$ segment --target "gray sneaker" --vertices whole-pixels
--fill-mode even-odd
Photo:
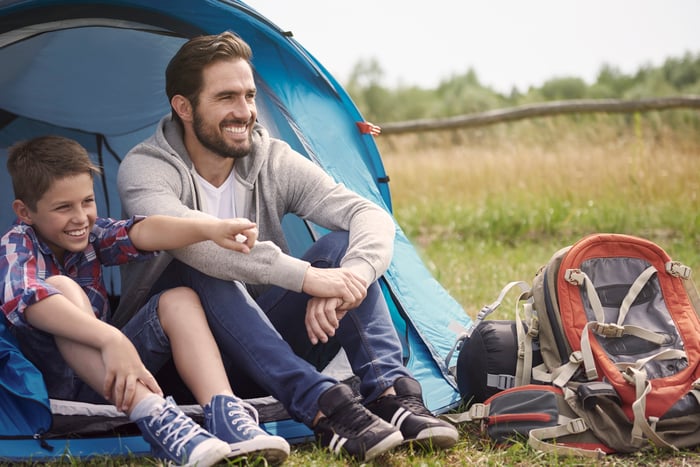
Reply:
[[[151,446],[151,452],[154,457],[172,465],[206,467],[213,465],[226,457],[230,451],[229,445],[206,431],[199,425],[181,411],[172,398],[168,397],[164,402],[153,409],[150,414],[136,421],[137,425],[141,431],[144,438]]]
[[[229,444],[230,450],[228,457],[248,456],[252,458],[258,456],[263,457],[268,463],[273,465],[282,463],[289,456],[290,446],[283,437],[270,435],[259,426],[257,411],[252,405],[236,397],[221,395],[214,396],[211,402],[204,407],[205,427],[212,434]]]

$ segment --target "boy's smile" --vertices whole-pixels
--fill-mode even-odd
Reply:
[[[49,189],[37,203],[36,211],[31,210],[18,199],[15,203],[20,203],[15,210],[22,221],[33,226],[38,236],[46,242],[61,263],[66,251],[77,252],[84,250],[87,246],[89,236],[97,216],[97,212],[93,187],[93,180],[91,174],[79,174],[55,180]]]

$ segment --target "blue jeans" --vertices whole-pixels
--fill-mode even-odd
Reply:
[[[154,287],[154,292],[177,286],[189,286],[199,294],[214,336],[221,350],[227,367],[246,374],[267,392],[280,401],[292,417],[310,426],[318,410],[318,397],[338,381],[319,372],[316,367],[303,358],[319,354],[317,346],[312,346],[307,337],[304,320],[308,295],[272,287],[254,300],[242,283],[220,280],[206,275],[174,259]],[[402,363],[402,348],[378,283],[372,283],[368,289],[367,296],[359,307],[347,313],[342,320],[334,338],[345,350],[354,374],[360,378],[360,392],[366,401],[373,401],[398,378],[411,375]],[[348,232],[333,232],[313,244],[303,258],[315,267],[326,268],[338,267],[348,245]]]

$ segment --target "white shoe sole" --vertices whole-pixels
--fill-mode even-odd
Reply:
[[[269,465],[276,465],[285,461],[290,453],[290,447],[287,441],[283,438],[279,436],[260,436],[250,440],[230,444],[230,451],[227,457],[232,458],[247,456],[255,457],[259,456],[264,458]]]
[[[187,460],[190,461],[182,466],[184,467],[209,467],[226,458],[230,452],[230,448],[227,443],[217,439],[210,439],[200,444],[195,450],[191,459]],[[169,465],[176,465],[178,464],[173,464],[169,463]]]
[[[459,438],[459,433],[455,428],[447,427],[431,427],[420,431],[415,438],[405,440],[404,443],[417,443],[426,446],[435,446],[441,448],[449,448],[455,445]]]
[[[403,440],[403,436],[400,431],[395,431],[390,435],[367,451],[366,452],[363,461],[365,462],[370,460],[402,444]]]

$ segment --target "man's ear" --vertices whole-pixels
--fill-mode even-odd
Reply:
[[[179,94],[174,96],[171,100],[171,105],[174,111],[175,111],[182,121],[192,121],[193,110],[190,102],[187,98]]]
[[[23,222],[30,225],[33,223],[32,217],[31,216],[31,212],[28,206],[21,200],[15,199],[12,204],[13,210],[19,219]]]

